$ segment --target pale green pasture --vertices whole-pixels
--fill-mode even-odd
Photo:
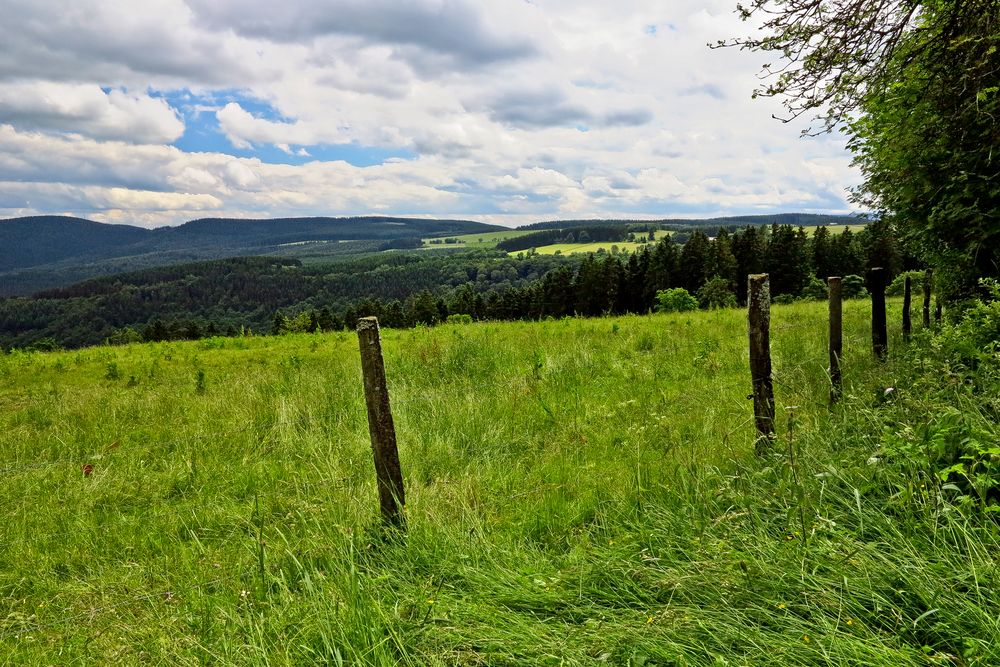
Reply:
[[[646,247],[651,247],[651,243],[641,243],[622,241],[617,242],[569,243],[552,244],[534,249],[540,254],[554,254],[558,252],[562,254],[585,253],[593,253],[602,250],[610,253],[612,246],[617,246],[621,252],[634,252]],[[670,236],[672,232],[665,230],[655,230],[654,235],[657,241]],[[641,233],[637,232],[637,236]]]
[[[509,230],[483,233],[460,235],[448,237],[429,237],[423,239],[424,246],[433,248],[446,247],[457,247],[466,246],[472,248],[493,248],[498,242],[532,233],[528,230]],[[446,239],[455,239],[456,243],[446,244],[442,241]],[[442,243],[430,243],[438,240]]]

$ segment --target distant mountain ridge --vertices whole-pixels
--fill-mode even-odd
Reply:
[[[556,220],[533,223],[518,228],[526,230],[537,230],[560,229],[627,224],[655,224],[667,226],[703,227],[711,228],[754,225],[769,225],[773,224],[811,227],[809,226],[856,224],[864,221],[857,216],[801,213],[772,214],[729,216],[700,219],[680,218],[636,219],[598,219]]]
[[[61,216],[36,216],[0,220],[0,297],[23,295],[65,286],[93,277],[193,261],[257,255],[293,255],[292,247],[317,243],[324,256],[369,252],[395,247],[410,247],[422,238],[452,236],[507,230],[501,226],[466,220],[436,219],[383,216],[277,218],[269,219],[201,218],[177,226],[148,229],[134,226],[100,223],[80,218]],[[638,223],[706,227],[782,224],[813,226],[857,222],[857,217],[791,213],[774,215],[728,217],[707,219],[609,220],[570,220],[533,223],[519,229],[538,230]]]
[[[17,295],[68,284],[93,276],[186,261],[275,253],[288,244],[319,242],[346,244],[343,249],[376,250],[381,242],[497,231],[505,227],[466,220],[429,219],[381,216],[256,219],[207,218],[190,221],[179,226],[148,229],[126,225],[116,225],[63,216],[36,216],[0,220],[0,296]]]

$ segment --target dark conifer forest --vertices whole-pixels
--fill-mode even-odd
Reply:
[[[454,317],[476,320],[517,320],[650,312],[660,307],[659,294],[674,287],[686,290],[705,308],[742,304],[746,298],[746,274],[769,272],[775,299],[824,298],[826,276],[859,276],[849,284],[862,285],[860,278],[870,266],[887,266],[892,274],[917,265],[901,252],[887,225],[875,221],[857,234],[848,229],[834,235],[826,226],[810,230],[780,224],[717,229],[712,236],[699,228],[646,244],[635,252],[602,252],[580,255],[542,255],[531,248],[568,236],[619,240],[636,230],[595,226],[537,232],[546,238],[529,241],[535,234],[512,239],[509,255],[500,249],[451,251],[393,250],[311,264],[287,257],[242,257],[182,264],[99,278],[42,292],[32,297],[0,300],[0,344],[7,348],[79,347],[92,344],[342,329],[360,316],[376,315],[386,327],[429,325]]]

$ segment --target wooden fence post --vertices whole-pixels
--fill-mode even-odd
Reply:
[[[370,435],[376,471],[382,522],[405,531],[405,518],[403,512],[405,505],[405,496],[394,427],[387,388],[378,321],[376,317],[365,317],[358,320],[357,324]]]
[[[932,290],[933,278],[933,270],[927,269],[924,274],[923,287],[923,297],[922,320],[922,324],[924,328],[930,328],[930,311]]]
[[[754,448],[758,454],[764,453],[774,436],[775,409],[769,339],[770,305],[769,278],[768,274],[748,275],[748,324],[751,379],[752,379],[755,423],[759,436]]]
[[[869,289],[871,293],[872,315],[872,346],[875,357],[880,360],[884,360],[887,356],[888,348],[888,339],[885,296],[886,282],[885,278],[886,270],[881,267],[874,267],[869,272]]]
[[[904,340],[909,342],[912,330],[911,313],[912,287],[911,277],[908,274],[904,279],[904,295],[902,319],[902,332]]]
[[[935,324],[938,325],[941,323],[942,317],[942,305],[940,297],[940,294],[938,294],[935,299]]]
[[[842,353],[842,277],[828,277],[829,318],[829,372],[831,383],[830,399],[831,403],[837,403],[842,393],[842,376],[840,364]]]

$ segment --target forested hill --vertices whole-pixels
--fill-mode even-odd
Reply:
[[[419,245],[419,238],[495,231],[505,228],[471,221],[367,216],[346,218],[313,217],[258,220],[210,218],[191,221],[177,227],[148,229],[125,225],[110,225],[77,218],[57,216],[40,216],[0,220],[0,296],[27,294],[38,290],[70,284],[89,277],[193,260],[271,253],[291,245],[328,242],[334,245],[330,252],[369,251],[404,241]]]
[[[856,224],[863,221],[857,217],[849,216],[800,213],[782,213],[784,214],[734,216],[700,219],[678,218],[648,219],[591,219],[544,221],[523,226],[518,229],[533,230],[566,229],[567,228],[622,225],[647,225],[665,227],[700,227],[710,229],[716,229],[720,227],[734,228],[749,225],[761,226],[784,225],[811,227]]]
[[[457,252],[412,251],[366,254],[322,262],[283,257],[243,257],[162,267],[101,278],[37,294],[34,298],[0,298],[0,348],[75,347],[100,343],[191,338],[222,333],[335,330],[354,323],[359,315],[376,315],[387,328],[433,324],[454,315],[460,318],[498,320],[648,312],[658,306],[661,292],[680,289],[689,300],[704,307],[728,307],[746,301],[746,274],[768,273],[774,299],[824,298],[826,276],[844,276],[844,295],[864,289],[863,274],[872,266],[887,267],[891,275],[902,269],[922,268],[900,251],[888,225],[877,221],[855,234],[848,228],[836,235],[823,226],[811,233],[787,225],[768,228],[749,226],[731,233],[719,228],[712,237],[696,229],[682,246],[670,235],[641,245],[633,252],[610,251],[579,255],[549,255],[530,250],[509,255],[498,248]]]

